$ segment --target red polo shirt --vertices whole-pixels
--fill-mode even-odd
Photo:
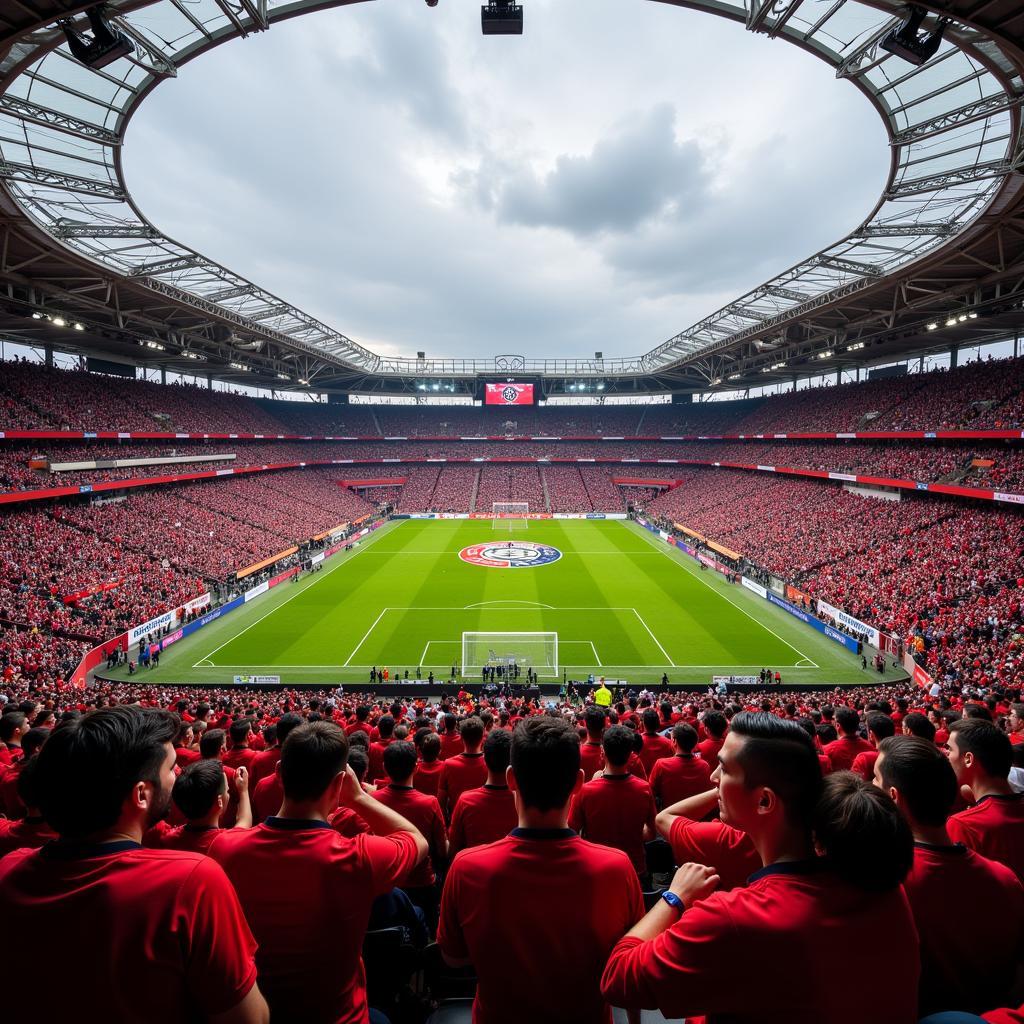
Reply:
[[[720,876],[719,892],[746,886],[749,877],[763,867],[762,863],[747,833],[716,820],[707,822],[678,817],[673,822],[668,836],[676,864],[699,863],[714,868]]]
[[[591,780],[596,772],[604,768],[605,763],[602,745],[600,741],[594,741],[586,740],[581,745],[581,760],[580,767],[584,772],[584,776],[587,781]]]
[[[459,798],[454,810],[449,835],[449,856],[453,858],[460,850],[494,842],[508,835],[519,823],[513,795],[508,787],[486,784],[481,787],[465,791]]]
[[[869,742],[858,737],[841,736],[840,738],[824,746],[823,750],[825,755],[829,757],[834,772],[851,770],[855,759],[858,754],[874,750]]]
[[[649,779],[652,772],[654,764],[659,759],[672,756],[673,752],[673,744],[669,739],[658,734],[645,734],[643,736],[643,747],[638,756]]]
[[[440,759],[433,762],[418,762],[414,773],[413,784],[414,788],[423,793],[430,796],[437,796],[443,763]]]
[[[917,1021],[918,941],[910,909],[901,888],[873,895],[849,885],[827,871],[820,861],[771,865],[760,870],[747,887],[709,896],[684,912],[672,926],[648,943],[632,936],[621,939],[611,955],[602,980],[603,995],[615,1006],[657,1008],[669,1019],[707,1014],[708,1024],[750,1024],[777,1021],[789,1024],[856,1024],[912,1024]],[[867,1014],[862,1000],[852,996],[848,984],[837,984],[837,964],[846,979],[874,977],[883,964],[886,981],[883,997],[873,1001]],[[760,983],[742,983],[737,964],[755,965]]]
[[[414,836],[405,832],[386,837],[364,836],[347,840],[325,822],[272,818],[250,830],[225,832],[211,845],[208,855],[221,864],[237,891],[247,919],[260,945],[256,957],[261,988],[274,1014],[290,1020],[304,1020],[327,1024],[365,1024],[368,1015],[361,947],[373,900],[403,880],[417,861]]]
[[[41,817],[26,817],[19,820],[0,820],[0,859],[15,850],[27,848],[33,849],[41,847],[51,840],[58,839],[57,835]]]
[[[922,1016],[942,1010],[959,1010],[977,1013],[1008,1000],[1017,967],[1024,956],[1024,888],[1010,868],[979,855],[961,845],[935,846],[916,842],[913,866],[903,884],[919,932],[921,953],[920,1012]],[[981,944],[949,900],[954,893],[969,899],[971,920],[985,921],[985,940]]]
[[[187,748],[179,747],[175,748],[176,762],[176,767],[182,770],[191,764],[200,759],[202,755],[198,750],[194,750]]]
[[[441,734],[441,745],[440,760],[445,761],[449,758],[464,752],[465,747],[459,732],[445,732]]]
[[[611,1012],[599,992],[600,973],[616,940],[644,915],[642,897],[636,874],[626,856],[619,851],[587,842],[568,829],[538,830],[516,828],[506,839],[460,852],[452,862],[443,893],[438,938],[441,949],[452,958],[471,959],[479,980],[473,1012],[474,1024],[522,1024],[527,1021],[556,1021],[560,1024],[610,1024]]]
[[[411,888],[420,888],[433,885],[435,878],[435,869],[439,862],[446,838],[445,824],[437,798],[422,793],[411,787],[402,787],[391,783],[379,788],[372,796],[401,815],[418,829],[430,847],[430,854],[409,875],[404,884]]]
[[[383,765],[383,755],[387,747],[394,741],[392,737],[385,740],[378,740],[371,743],[368,750],[369,767],[367,773],[367,780],[373,784],[379,779],[386,779],[386,774]]]
[[[438,789],[438,798],[445,815],[449,818],[460,795],[467,790],[481,786],[486,782],[487,770],[482,751],[477,753],[465,753],[454,755],[444,762]]]
[[[650,778],[650,787],[660,807],[666,808],[683,799],[706,792],[712,788],[710,779],[712,770],[708,763],[692,755],[677,754],[671,757],[659,759],[655,763]]]
[[[703,760],[707,762],[713,772],[718,766],[718,754],[724,744],[724,737],[721,739],[710,738],[703,740],[696,745],[695,750]]]
[[[225,1012],[238,1004],[256,983],[255,944],[234,891],[219,865],[199,854],[146,849],[131,841],[88,848],[55,842],[40,850],[19,850],[0,860],[0,903],[4,908],[6,935],[18,938],[5,946],[4,971],[22,979],[38,978],[41,964],[58,965],[60,983],[48,987],[41,1011],[38,987],[28,984],[12,986],[5,996],[4,1014],[11,1020],[54,1019],[173,1024]]]
[[[638,875],[647,873],[643,830],[647,827],[654,833],[656,809],[649,784],[629,775],[609,775],[605,774],[585,784],[574,799],[569,819],[570,827],[578,831],[586,840],[626,852]]]
[[[277,768],[273,773],[261,780],[257,786],[250,793],[250,799],[254,824],[258,824],[268,817],[276,815],[282,806],[284,795],[283,786]]]
[[[18,780],[22,769],[27,762],[23,759],[12,764],[4,769],[0,769],[0,808],[9,818],[14,819],[22,818],[26,814],[26,809],[17,791]]]
[[[370,829],[363,818],[349,808],[343,806],[334,811],[328,819],[330,826],[343,836],[354,839],[358,835],[370,833]]]
[[[254,790],[255,786],[263,779],[270,776],[275,772],[281,756],[281,749],[278,745],[258,753],[249,766],[250,777],[249,781],[250,791]]]
[[[197,826],[189,824],[170,828],[164,831],[152,834],[152,839],[145,844],[153,848],[178,850],[206,854],[215,839],[225,832],[244,832],[248,829],[234,828],[226,830],[215,826]]]
[[[879,755],[877,749],[859,753],[854,760],[851,769],[855,773],[861,776],[865,781],[872,782],[874,775],[874,767]]]
[[[223,756],[223,764],[232,768],[245,767],[248,771],[259,754],[249,746],[243,747],[235,747],[226,751]]]
[[[972,806],[950,817],[946,826],[953,842],[959,842],[983,856],[1007,865],[1024,882],[1024,793],[1005,796],[992,796],[984,797]]]

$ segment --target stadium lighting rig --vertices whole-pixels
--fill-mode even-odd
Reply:
[[[887,34],[879,44],[882,49],[918,67],[928,62],[938,51],[950,19],[939,18],[935,27],[931,32],[921,33],[920,28],[927,14],[925,10],[915,6],[910,6],[908,15],[902,24]]]
[[[523,6],[511,0],[489,0],[481,8],[481,26],[483,35],[523,35]],[[438,0],[426,0],[427,6],[432,8],[438,6]]]
[[[65,35],[69,49],[74,57],[83,64],[93,69],[100,69],[135,51],[135,44],[129,37],[109,24],[103,4],[99,4],[86,11],[92,33],[92,40],[79,32],[74,26],[71,20],[62,20],[59,24]]]

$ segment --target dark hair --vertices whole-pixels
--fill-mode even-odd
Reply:
[[[22,762],[17,774],[16,789],[19,798],[26,808],[37,809],[39,805],[39,798],[38,787],[36,783],[37,765],[37,758],[32,758]]]
[[[369,738],[367,733],[360,729],[348,735],[350,747],[350,751],[355,748],[360,748],[368,753],[369,743]]]
[[[860,716],[856,711],[847,707],[839,707],[835,713],[835,721],[842,733],[847,735],[856,733],[860,725]]]
[[[983,720],[988,722],[992,721],[991,713],[987,707],[976,703],[966,703],[963,709],[963,716],[966,718]]]
[[[348,765],[352,767],[353,771],[361,783],[364,781],[369,767],[369,760],[367,752],[365,748],[360,746],[350,746],[348,757]]]
[[[489,733],[484,742],[483,747],[484,760],[488,770],[495,774],[503,774],[510,764],[512,739],[511,734],[507,730],[498,729]]]
[[[179,721],[177,715],[165,710],[123,705],[94,711],[65,723],[55,730],[37,755],[36,783],[40,809],[45,819],[64,838],[78,839],[113,826],[120,817],[125,800],[137,782],[158,783],[160,771],[166,757],[165,745],[172,743],[177,733]]]
[[[238,745],[246,742],[252,730],[252,722],[247,718],[243,718],[232,723],[229,728],[229,733],[232,745]]]
[[[650,709],[643,711],[642,720],[645,732],[650,734],[657,733],[661,721],[657,712]]]
[[[627,727],[620,725],[614,725],[605,731],[602,740],[602,747],[608,764],[615,768],[625,767],[634,751],[635,733]]]
[[[936,730],[934,725],[929,720],[926,715],[919,712],[910,712],[903,718],[903,726],[911,735],[921,738],[930,742],[934,742]]]
[[[958,795],[958,787],[955,774],[946,756],[931,742],[912,736],[903,735],[886,738],[879,744],[880,760],[879,773],[885,788],[894,787],[906,804],[909,815],[916,821],[928,826],[942,826],[947,819]]]
[[[705,730],[709,736],[715,739],[719,739],[724,736],[728,725],[728,721],[725,715],[721,711],[713,710],[705,713],[703,723]]]
[[[403,780],[409,778],[415,770],[417,759],[416,747],[411,743],[404,741],[397,741],[390,744],[385,748],[383,756],[383,767],[388,777],[393,781]]]
[[[580,744],[575,729],[563,719],[546,716],[539,716],[525,719],[515,731],[512,740],[511,763],[522,805],[542,811],[562,807],[567,803],[579,777],[580,761]]]
[[[683,752],[688,754],[692,752],[698,741],[698,735],[695,729],[689,723],[681,722],[674,726],[672,734],[673,739]]]
[[[603,709],[594,706],[586,707],[584,714],[584,721],[588,734],[594,736],[598,736],[602,734],[606,724],[606,715]]]
[[[895,735],[895,724],[889,716],[880,712],[873,712],[867,715],[866,722],[868,731],[876,736],[880,742]]]
[[[0,718],[0,741],[7,742],[11,740],[16,732],[26,724],[27,716],[23,711],[7,711]]]
[[[435,733],[429,732],[421,738],[420,745],[419,744],[420,753],[424,762],[429,763],[436,762],[441,752],[441,738]]]
[[[334,723],[322,721],[303,725],[292,731],[283,745],[280,763],[280,774],[285,796],[292,800],[312,800],[322,796],[334,778],[346,768],[349,746],[348,740],[343,731]]]
[[[463,742],[466,747],[475,747],[479,745],[484,735],[484,725],[481,718],[474,716],[464,719],[459,728],[459,733]]]
[[[814,807],[820,794],[822,782],[821,768],[813,740],[797,722],[786,720],[764,712],[741,712],[732,719],[732,732],[745,739],[736,758],[743,770],[745,787],[766,786],[776,793],[784,807],[787,820],[794,826],[810,828]]]
[[[908,823],[887,795],[852,772],[841,771],[830,774],[823,782],[821,793],[813,812],[813,828],[816,841],[824,852],[832,868],[847,882],[861,889],[876,892],[888,891],[900,885],[912,866],[914,853],[913,837]]]
[[[207,729],[201,738],[199,744],[200,753],[203,758],[216,758],[222,749],[224,744],[225,732],[221,729]]]
[[[281,716],[276,725],[276,734],[278,743],[283,744],[289,734],[296,728],[304,724],[301,716],[293,712],[288,712]]]
[[[22,747],[23,755],[26,760],[31,758],[38,750],[40,750],[51,734],[51,730],[40,727],[33,727],[26,732],[22,738]]]
[[[956,721],[950,725],[950,734],[956,736],[958,748],[961,754],[968,752],[972,753],[987,775],[1001,779],[1007,779],[1012,765],[1012,746],[1009,737],[988,720],[968,718]]]
[[[202,759],[194,762],[187,767],[175,781],[172,791],[172,799],[184,816],[191,821],[204,817],[211,809],[218,796],[225,792],[226,776],[221,762],[211,759]]]

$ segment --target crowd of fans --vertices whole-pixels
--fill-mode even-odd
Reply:
[[[815,1024],[911,1024],[932,1013],[929,1024],[1012,1024],[1021,1020],[1019,970],[1024,954],[1024,710],[1019,687],[939,685],[927,693],[907,683],[831,693],[656,694],[599,687],[545,702],[525,694],[388,700],[337,690],[197,690],[118,683],[80,691],[57,683],[18,685],[0,683],[0,896],[7,935],[6,966],[24,982],[43,961],[60,966],[60,983],[46,993],[47,1014],[150,1022],[215,1019],[252,1024],[273,1020],[420,1023],[440,1005],[441,1019],[468,1020],[450,994],[472,996],[474,1021],[609,1021],[611,1007],[658,1009],[668,1019]],[[34,1017],[39,990],[19,983],[5,992],[5,1010],[15,1021]],[[868,1007],[834,976],[839,963],[843,978],[876,979]],[[755,965],[762,982],[737,983],[737,966]],[[102,962],[81,953],[82,921]]]

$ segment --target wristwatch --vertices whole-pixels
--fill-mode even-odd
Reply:
[[[685,905],[680,897],[670,890],[666,890],[661,894],[661,898],[673,908],[681,913],[685,910]]]

